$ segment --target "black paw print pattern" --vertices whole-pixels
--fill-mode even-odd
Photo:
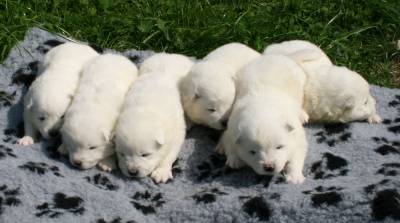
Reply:
[[[141,211],[142,213],[146,215],[148,214],[152,214],[156,213],[156,209],[163,205],[165,202],[161,193],[153,194],[146,190],[147,191],[141,192],[136,192],[134,196],[131,197],[132,199],[131,203],[136,209]]]
[[[0,160],[7,157],[11,157],[15,158],[18,157],[14,154],[12,149],[3,145],[0,145]]]
[[[400,106],[399,108],[400,102],[400,95],[396,95],[394,99],[388,103],[389,107],[393,107],[397,109],[398,117],[392,120],[388,119],[384,119],[382,124],[389,125],[387,128],[388,130],[389,131],[393,133],[398,134],[400,133]]]
[[[4,133],[5,137],[4,139],[3,137],[3,142],[10,143],[15,143],[16,141],[14,140],[11,142],[13,138],[20,138],[24,136],[24,124],[23,122],[19,122],[16,127],[17,128],[11,128],[5,129],[3,133]]]
[[[133,220],[123,221],[121,217],[117,217],[109,221],[106,221],[106,220],[102,218],[103,219],[97,219],[96,223],[135,223],[137,222]]]
[[[50,50],[50,49],[62,44],[66,42],[64,42],[59,40],[53,39],[51,39],[46,41],[41,45],[40,45],[35,49],[38,50],[40,53],[45,54]]]
[[[314,175],[314,179],[325,179],[333,177],[342,176],[346,176],[348,171],[347,166],[348,166],[348,162],[343,158],[339,156],[337,156],[331,153],[324,153],[321,161],[314,162],[311,167],[311,171]]]
[[[197,175],[196,177],[198,181],[201,181],[207,179],[212,179],[220,176],[228,172],[225,171],[230,169],[225,168],[226,159],[224,156],[217,154],[211,154],[208,159],[205,160],[208,160],[201,163],[197,166]]]
[[[338,187],[330,187],[326,188],[326,187],[319,186],[315,188],[312,190],[304,191],[301,193],[306,194],[310,194],[311,196],[312,205],[315,207],[321,207],[325,205],[328,206],[335,206],[340,202],[343,200],[342,196],[339,192],[344,188]]]
[[[96,174],[90,177],[91,176],[86,176],[85,179],[90,183],[101,189],[107,190],[111,190],[113,191],[118,189],[119,188],[118,185],[112,183],[109,178],[104,175],[99,173],[100,174]]]
[[[51,39],[46,41],[43,43],[43,44],[48,46],[52,48],[53,48],[60,45],[65,43],[66,42],[55,39]]]
[[[400,182],[392,181],[388,179],[385,179],[377,183],[369,185],[363,188],[369,201],[365,203],[369,203],[371,210],[370,216],[376,220],[380,220],[381,221],[387,218],[391,218],[396,220],[400,220],[400,191],[397,189],[400,188]]]
[[[59,192],[54,195],[52,203],[45,202],[37,206],[36,207],[37,212],[34,214],[38,217],[47,216],[51,218],[57,218],[57,217],[66,213],[71,213],[79,215],[81,215],[84,213],[85,209],[83,206],[84,202],[83,199],[77,196],[72,196],[70,197],[60,192]]]
[[[384,156],[392,154],[400,154],[400,141],[390,141],[383,137],[372,137],[372,139],[376,142],[380,144],[375,150],[375,152],[379,153],[379,154]]]
[[[0,216],[4,211],[6,207],[8,207],[17,206],[21,204],[21,201],[18,197],[20,193],[19,188],[11,189],[9,189],[7,185],[1,185],[0,188]]]
[[[0,91],[0,106],[1,104],[0,108],[2,108],[7,107],[12,105],[16,95],[16,91],[15,91],[12,93],[8,93],[4,91]]]
[[[12,84],[21,85],[26,86],[24,87],[28,88],[36,78],[38,75],[38,73],[39,61],[32,61],[25,67],[23,67],[14,72],[12,76]]]
[[[329,146],[331,147],[335,146],[338,142],[343,142],[348,141],[351,137],[352,136],[351,132],[347,131],[349,127],[349,124],[343,124],[339,123],[341,124],[328,124],[324,125],[324,130],[322,131],[317,132],[314,136],[316,136],[317,143],[322,144],[320,143],[325,143]]]
[[[272,209],[262,196],[248,197],[250,196],[242,196],[238,198],[241,199],[246,199],[242,206],[242,210],[250,216],[256,218],[257,218],[262,221],[268,221],[270,218],[272,214]]]
[[[221,191],[217,188],[210,188],[201,191],[193,195],[192,198],[196,201],[197,205],[199,203],[212,203],[216,201],[218,195],[227,195],[227,193]]]
[[[179,160],[180,162],[179,158],[173,163],[172,168],[172,173],[174,178],[182,173],[182,170],[179,165]]]
[[[64,176],[60,174],[59,169],[57,166],[52,166],[47,164],[43,162],[35,162],[29,161],[24,164],[19,166],[19,168],[25,170],[42,175],[46,174],[48,172],[52,172],[53,174],[54,175],[58,177],[62,177]]]
[[[396,162],[392,163],[386,163],[382,164],[381,168],[377,171],[377,174],[380,174],[386,176],[396,176],[400,174],[400,163]]]

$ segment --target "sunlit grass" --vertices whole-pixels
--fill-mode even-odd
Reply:
[[[4,59],[12,46],[22,39],[25,32],[30,27],[37,26],[53,32],[59,32],[77,39],[87,41],[105,47],[121,50],[132,48],[182,53],[192,56],[201,57],[211,50],[225,43],[236,41],[248,44],[261,52],[270,43],[291,39],[306,39],[320,45],[337,64],[345,65],[359,72],[372,83],[392,87],[400,87],[393,72],[399,57],[400,52],[396,48],[396,42],[400,37],[400,5],[397,0],[385,1],[370,0],[364,1],[319,1],[271,0],[267,1],[247,0],[194,0],[190,1],[178,0],[75,0],[68,1],[54,0],[29,1],[4,0],[0,2],[0,59]]]

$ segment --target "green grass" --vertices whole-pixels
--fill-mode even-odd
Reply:
[[[122,50],[132,48],[182,53],[198,57],[204,56],[211,50],[225,43],[239,41],[261,51],[270,43],[293,39],[304,39],[309,40],[321,46],[335,63],[347,66],[359,72],[372,83],[390,87],[400,87],[399,72],[395,72],[400,56],[400,51],[396,49],[396,42],[400,37],[400,5],[397,0],[376,0],[356,1],[334,0],[326,1],[306,0],[302,1],[292,0],[240,0],[223,1],[211,0],[66,0],[33,0],[29,1],[1,0],[0,5],[0,60],[4,59],[13,45],[22,38],[28,28],[36,26],[106,47]]]

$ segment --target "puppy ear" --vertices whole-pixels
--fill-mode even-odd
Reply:
[[[291,54],[289,54],[289,57],[295,61],[295,62],[300,63],[312,61],[319,59],[322,56],[320,52],[316,50],[308,49],[304,49],[306,50],[301,50]]]
[[[32,98],[28,98],[30,99],[26,100],[25,105],[25,109],[29,110],[30,109],[31,109],[33,105],[33,101]]]
[[[163,132],[160,131],[156,136],[156,137],[155,141],[158,148],[160,148],[163,144],[164,146],[165,141],[165,137]]]
[[[343,102],[340,107],[341,107],[345,110],[350,110],[355,106],[355,102],[354,98],[349,96],[350,97],[346,97],[343,101]]]
[[[287,123],[285,126],[285,128],[288,132],[292,132],[294,129],[294,127],[290,124]]]
[[[103,130],[102,134],[104,141],[109,142],[110,140],[111,138],[112,140],[113,136],[104,131]]]
[[[242,144],[244,139],[244,137],[241,133],[241,127],[239,123],[238,128],[236,134],[235,136],[234,134],[233,142],[236,144]]]
[[[239,134],[235,140],[235,144],[239,144],[239,145],[243,143],[243,136],[240,135]]]
[[[73,94],[69,94],[68,97],[71,101],[72,100],[74,96]]]

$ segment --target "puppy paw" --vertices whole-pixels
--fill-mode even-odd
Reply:
[[[375,123],[377,124],[382,122],[382,120],[380,116],[376,114],[373,115],[372,114],[369,118],[368,116],[368,123],[372,124]]]
[[[297,184],[302,184],[304,182],[305,178],[302,173],[296,173],[298,174],[292,173],[285,175],[286,179],[286,180],[288,183]]]
[[[233,155],[227,157],[226,166],[227,166],[233,169],[237,169],[243,167],[245,165],[243,161],[238,157],[236,155],[231,156]]]
[[[23,138],[19,139],[18,144],[24,146],[26,146],[34,144],[34,139],[30,136],[24,136]]]
[[[157,183],[164,183],[168,181],[168,180],[173,178],[172,171],[172,169],[171,168],[163,167],[157,167],[151,174],[151,178]]]
[[[116,164],[113,158],[106,158],[108,159],[101,160],[97,165],[99,169],[106,172],[110,172],[115,169],[116,169]]]
[[[100,168],[99,169],[105,172],[110,172],[116,169],[116,167],[115,163],[110,162],[102,160],[103,161],[101,161],[96,165]]]
[[[63,144],[62,144],[57,148],[57,152],[62,155],[68,155],[68,151],[67,150]]]
[[[114,169],[113,168],[112,166],[107,164],[108,163],[104,163],[101,161],[96,165],[98,166],[100,170],[107,172],[110,172]]]
[[[309,116],[303,109],[300,116],[300,120],[302,124],[306,124],[309,120]]]
[[[225,154],[225,150],[222,142],[220,141],[217,145],[215,149],[218,154],[224,155]]]

